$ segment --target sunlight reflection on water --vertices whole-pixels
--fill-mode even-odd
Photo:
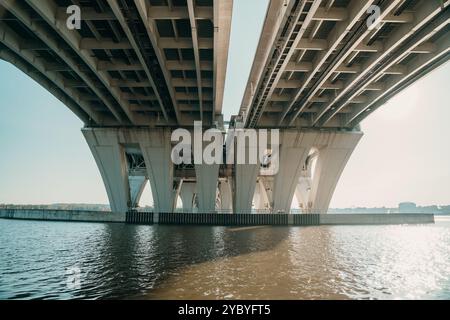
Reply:
[[[0,220],[0,298],[17,299],[123,298],[178,299],[415,299],[450,299],[450,219],[437,219],[436,225],[407,226],[389,226],[275,227],[233,228],[218,227],[136,226],[117,224],[91,224]],[[75,266],[80,269],[80,288],[73,288],[67,285],[67,269]]]

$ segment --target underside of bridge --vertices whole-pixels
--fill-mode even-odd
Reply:
[[[122,212],[138,207],[145,185],[150,182],[156,212],[173,212],[180,198],[185,212],[222,212],[247,213],[256,211],[271,213],[289,212],[295,198],[303,213],[326,213],[336,186],[349,158],[363,135],[358,124],[400,91],[450,59],[449,9],[450,0],[270,0],[266,17],[239,113],[231,119],[230,128],[249,129],[279,129],[277,142],[267,148],[269,162],[253,164],[174,165],[171,158],[172,147],[171,134],[175,128],[193,129],[194,121],[202,121],[204,129],[217,128],[227,137],[223,123],[222,106],[227,65],[233,0],[0,0],[0,58],[11,63],[35,80],[60,100],[84,122],[83,133],[101,173],[113,211]],[[73,5],[80,7],[81,28],[70,29],[67,24]],[[270,170],[275,158],[278,162],[277,170]],[[228,156],[224,145],[224,159]]]
[[[339,178],[349,158],[362,136],[360,122],[398,93],[450,59],[449,9],[450,1],[384,0],[326,0],[292,1],[271,0],[239,113],[232,121],[246,128],[279,128],[282,133],[280,142],[279,171],[274,177],[258,176],[254,204],[258,208],[269,208],[272,212],[289,211],[294,198],[304,213],[326,213]]]
[[[384,0],[327,0],[293,1],[273,0],[270,4],[240,111],[240,115],[247,127],[284,127],[353,129],[365,118],[397,93],[449,59],[450,38],[448,25],[450,16],[449,9],[450,1]]]
[[[228,46],[231,23],[232,1],[224,0],[135,0],[23,0],[0,0],[0,58],[12,63],[50,91],[68,107],[88,126],[191,126],[194,120],[202,120],[208,127],[221,120],[223,93],[227,63]],[[72,30],[66,26],[71,15],[66,9],[73,5],[79,6],[81,15],[81,28]]]

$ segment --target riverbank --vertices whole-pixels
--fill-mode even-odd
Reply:
[[[367,225],[412,224],[431,224],[435,222],[434,215],[430,214],[335,214],[313,215],[284,215],[280,214],[268,215],[234,215],[204,214],[192,214],[168,213],[164,214],[142,213],[116,213],[101,211],[80,211],[58,210],[16,209],[0,209],[0,218],[6,219],[29,220],[56,221],[83,222],[112,223],[155,224],[196,225],[273,225],[285,226],[290,225],[296,226],[319,225]]]

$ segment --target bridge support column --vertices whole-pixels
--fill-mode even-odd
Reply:
[[[174,166],[171,157],[171,133],[169,129],[153,129],[151,130],[140,130],[136,131],[136,136],[135,140],[138,141],[145,161],[147,171],[151,186],[154,203],[154,209],[156,213],[168,213],[173,212],[174,206],[174,198],[176,194],[176,187],[174,188],[173,178],[174,174]]]
[[[290,212],[291,204],[295,193],[305,212],[320,213],[326,213],[337,183],[348,160],[364,133],[357,131],[350,132],[286,130],[281,135],[279,164],[279,170],[275,177],[273,189],[273,212]],[[310,159],[312,150],[318,150],[317,160],[314,172],[311,172],[309,157]]]
[[[253,199],[254,197],[257,179],[259,172],[260,168],[259,164],[235,164],[234,189],[234,213],[242,213],[246,214],[251,213]]]
[[[279,170],[275,177],[273,192],[273,213],[289,213],[291,209],[292,200],[305,162],[318,133],[314,132],[295,130],[285,130],[280,136]]]
[[[235,144],[237,152],[234,154],[235,158],[234,165],[234,175],[233,179],[234,185],[233,191],[234,195],[234,213],[241,214],[247,214],[251,213],[253,200],[258,176],[260,172],[260,157],[258,144],[249,143],[245,143],[247,136],[251,142],[252,138],[256,138],[256,136],[252,136],[252,132],[247,132],[243,130],[239,130],[235,133],[237,140]]]
[[[231,185],[229,180],[219,181],[219,189],[221,204],[221,209],[223,210],[232,211],[233,207],[232,194]]]
[[[214,213],[216,208],[216,201],[218,181],[220,165],[218,164],[209,165],[205,164],[195,165],[196,176],[197,180],[197,188],[198,210],[199,213]]]
[[[148,180],[145,176],[130,176],[129,178],[130,190],[131,200],[131,204],[132,208],[134,208],[138,207],[139,203],[140,200],[146,184]]]
[[[96,162],[102,177],[107,193],[112,212],[127,212],[131,206],[131,202],[127,163],[123,146],[120,144],[118,131],[113,129],[99,129],[83,128],[82,132],[88,144]]]
[[[259,210],[260,206],[261,193],[260,190],[259,181],[257,181],[255,189],[255,191],[253,199],[252,207],[253,207],[257,210]]]
[[[300,178],[298,184],[295,191],[295,195],[299,206],[303,213],[308,213],[309,207],[309,199],[310,193],[312,186],[311,166],[311,162],[306,161],[304,171],[303,169]]]
[[[300,178],[299,184],[297,186],[295,191],[295,195],[300,209],[301,209],[303,213],[307,213],[309,205],[308,206],[309,200],[310,186],[311,184],[310,179]]]
[[[183,182],[181,188],[180,193],[180,197],[182,201],[183,208],[183,212],[188,213],[192,213],[193,211],[193,205],[194,197],[196,190],[196,183],[190,182]]]
[[[259,178],[257,183],[256,185],[254,201],[255,199],[255,209],[258,210],[270,210],[270,201],[269,197],[264,181],[265,178],[261,177],[262,178]]]
[[[331,200],[340,177],[350,157],[363,135],[363,132],[336,132],[323,135],[319,145],[317,146],[319,150],[317,161],[313,175],[312,185],[309,197],[309,204],[312,213],[318,213],[322,214],[327,213]]]

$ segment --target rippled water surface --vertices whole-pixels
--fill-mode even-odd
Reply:
[[[94,224],[0,220],[0,299],[62,299],[75,298],[202,299],[385,299],[450,299],[450,218],[442,218],[434,225],[408,226],[256,227],[246,228],[204,227],[134,226],[119,224]]]

